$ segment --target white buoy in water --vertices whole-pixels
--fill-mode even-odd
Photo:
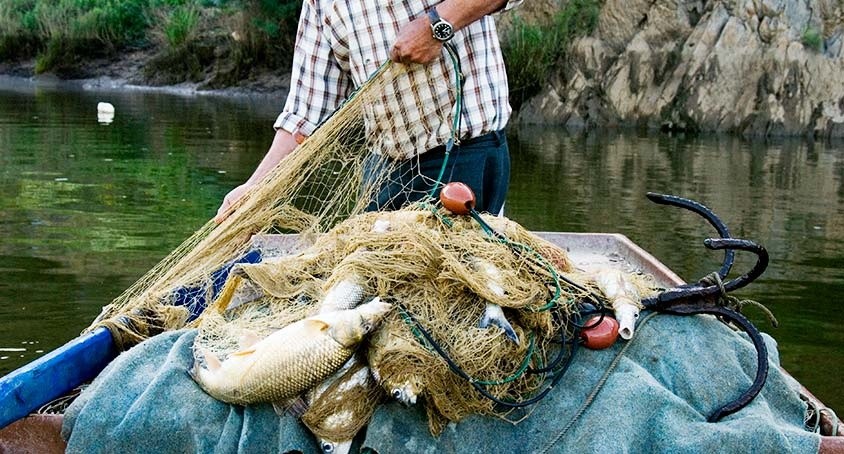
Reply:
[[[98,112],[97,117],[98,123],[103,124],[110,124],[113,122],[114,118],[114,113],[108,113]]]
[[[110,114],[114,114],[115,110],[113,105],[109,103],[105,102],[99,102],[97,105],[97,112],[99,113]]]
[[[114,114],[115,110],[113,105],[109,103],[105,102],[99,102],[97,105],[97,114],[98,122],[102,124],[111,124],[114,118]]]

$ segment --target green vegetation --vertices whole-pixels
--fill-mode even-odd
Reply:
[[[512,104],[516,109],[527,99],[538,93],[543,82],[547,80],[553,68],[566,60],[569,46],[575,38],[589,35],[596,28],[602,0],[569,0],[548,24],[532,25],[516,16],[511,28],[502,41],[502,50],[506,61]]]
[[[38,22],[35,16],[34,7],[35,0],[6,0],[0,3],[0,59],[7,58],[19,58],[33,52],[38,43]]]
[[[85,76],[85,64],[92,59],[113,57],[119,53],[135,49],[148,49],[154,54],[144,67],[145,82],[153,84],[172,84],[185,81],[202,82],[206,88],[217,88],[235,85],[253,75],[256,69],[285,71],[290,64],[302,0],[0,0],[0,61],[35,58],[35,73],[51,72]],[[602,0],[569,0],[547,24],[533,24],[516,17],[502,41],[509,80],[512,104],[516,108],[539,91],[554,69],[565,63],[571,42],[576,38],[590,34],[596,27]],[[816,31],[808,30],[803,42],[816,42],[819,38]]]
[[[166,39],[166,44],[172,48],[179,48],[193,41],[197,37],[199,30],[199,21],[200,17],[199,10],[193,5],[179,5],[170,11],[164,20],[163,32]]]
[[[802,42],[804,46],[810,49],[817,51],[821,51],[823,47],[823,38],[821,32],[817,29],[813,27],[809,26],[804,30],[802,36]]]
[[[87,59],[112,56],[122,50],[155,46],[159,67],[169,62],[182,61],[184,66],[197,68],[215,63],[214,59],[231,52],[237,63],[229,71],[243,76],[256,66],[279,68],[289,64],[301,2],[297,0],[3,0],[0,4],[0,61],[36,57],[36,72],[73,70]]]

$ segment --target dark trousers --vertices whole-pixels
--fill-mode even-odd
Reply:
[[[450,182],[463,182],[472,189],[476,197],[476,210],[496,214],[502,210],[509,185],[510,169],[509,151],[504,131],[496,131],[463,142],[451,150],[442,179],[443,184]],[[445,156],[445,146],[439,146],[417,157],[406,160],[395,170],[389,176],[367,208],[368,211],[383,210],[393,210],[422,199],[430,193],[440,173]],[[378,175],[378,163],[382,157],[372,155],[366,166],[367,181],[373,175]],[[440,188],[438,186],[433,196],[438,197]]]

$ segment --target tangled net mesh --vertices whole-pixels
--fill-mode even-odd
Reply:
[[[89,330],[105,325],[127,347],[161,331],[190,327],[199,329],[194,345],[223,359],[240,349],[244,335],[263,337],[294,322],[317,313],[327,292],[343,283],[353,282],[365,294],[397,305],[359,352],[357,363],[346,372],[353,374],[368,366],[371,385],[340,403],[325,397],[312,402],[301,420],[318,435],[329,440],[349,440],[369,419],[380,400],[398,388],[411,388],[424,398],[432,433],[439,433],[447,421],[457,421],[472,413],[500,415],[494,402],[475,391],[471,382],[460,376],[422,334],[423,328],[466,375],[501,401],[520,401],[535,395],[547,382],[548,374],[528,374],[526,369],[543,367],[559,348],[559,337],[572,334],[571,321],[584,288],[594,291],[573,269],[564,251],[505,218],[483,215],[483,219],[503,237],[490,236],[473,218],[453,216],[423,196],[440,182],[425,180],[418,190],[421,201],[396,211],[383,211],[403,202],[382,197],[384,186],[420,177],[417,158],[402,156],[396,150],[428,149],[431,137],[442,143],[449,138],[450,130],[431,131],[411,115],[392,112],[400,93],[410,93],[411,102],[423,103],[414,81],[431,85],[430,67],[407,67],[387,64],[242,200],[236,210],[220,225],[209,222],[106,307]],[[250,252],[253,234],[298,233],[297,252],[263,259],[262,263],[232,265],[232,260]],[[488,304],[500,305],[518,336],[518,344],[507,338],[499,328],[482,329],[477,326]],[[353,405],[351,422],[339,426],[324,423],[341,405]],[[450,82],[443,79],[436,91],[448,94],[448,105],[458,100]],[[453,124],[454,112],[438,107],[439,124]],[[580,289],[563,284],[558,278],[562,273],[584,284]],[[218,281],[220,269],[232,270],[222,289]],[[385,126],[375,120],[386,116],[403,124]],[[332,387],[321,396],[330,396]]]

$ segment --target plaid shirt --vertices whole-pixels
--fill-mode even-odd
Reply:
[[[290,91],[283,111],[273,126],[292,133],[298,129],[304,135],[311,135],[321,121],[337,109],[354,87],[358,87],[389,58],[389,52],[402,26],[423,15],[440,0],[305,0],[300,19],[294,55]],[[454,66],[444,50],[441,57],[428,65],[411,65],[389,85],[380,102],[365,105],[367,132],[373,143],[373,151],[408,158],[445,143],[451,135],[451,122],[455,100],[454,91]],[[510,118],[511,110],[508,100],[507,78],[493,18],[486,16],[455,33],[451,41],[456,47],[465,80],[463,91],[460,138],[471,138],[502,129]],[[523,0],[509,0],[505,10],[518,5]]]

